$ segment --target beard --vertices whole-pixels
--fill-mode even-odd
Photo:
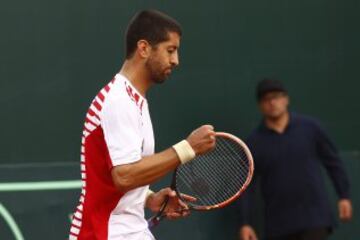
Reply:
[[[266,118],[267,118],[272,121],[276,121],[281,118],[286,114],[287,114],[288,110],[286,109],[285,109],[281,111],[277,111],[272,113],[265,114]]]
[[[168,76],[165,72],[166,68],[163,67],[162,64],[153,57],[152,57],[148,59],[148,60],[145,64],[150,76],[150,79],[155,83],[160,84],[164,83]]]

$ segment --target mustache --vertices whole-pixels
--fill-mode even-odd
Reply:
[[[173,71],[176,67],[177,66],[171,66],[164,69],[167,70]]]

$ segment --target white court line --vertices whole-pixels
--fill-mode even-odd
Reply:
[[[11,215],[9,211],[0,203],[0,217],[1,215],[10,228],[12,232],[13,233],[16,240],[24,240],[24,238],[22,234],[20,229],[16,223],[14,219]]]
[[[37,191],[56,190],[60,190],[77,189],[81,188],[82,185],[81,180],[65,180],[61,181],[50,181],[28,182],[16,182],[4,183],[0,183],[0,192],[5,192],[24,191]]]

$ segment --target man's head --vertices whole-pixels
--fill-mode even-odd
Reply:
[[[126,34],[126,59],[129,60],[135,56],[140,58],[143,61],[152,81],[158,83],[163,82],[170,74],[172,69],[179,64],[178,54],[178,50],[180,43],[180,38],[182,33],[180,25],[175,20],[161,12],[154,10],[145,10],[136,14],[131,21],[128,26]]]
[[[276,119],[280,117],[288,111],[289,99],[286,89],[280,81],[269,79],[264,79],[258,83],[256,91],[257,98],[259,107],[261,111],[265,118]]]

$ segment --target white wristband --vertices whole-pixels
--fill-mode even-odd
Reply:
[[[184,164],[189,161],[193,159],[196,155],[193,149],[189,143],[185,140],[183,140],[178,143],[174,145],[173,146],[182,164]]]

